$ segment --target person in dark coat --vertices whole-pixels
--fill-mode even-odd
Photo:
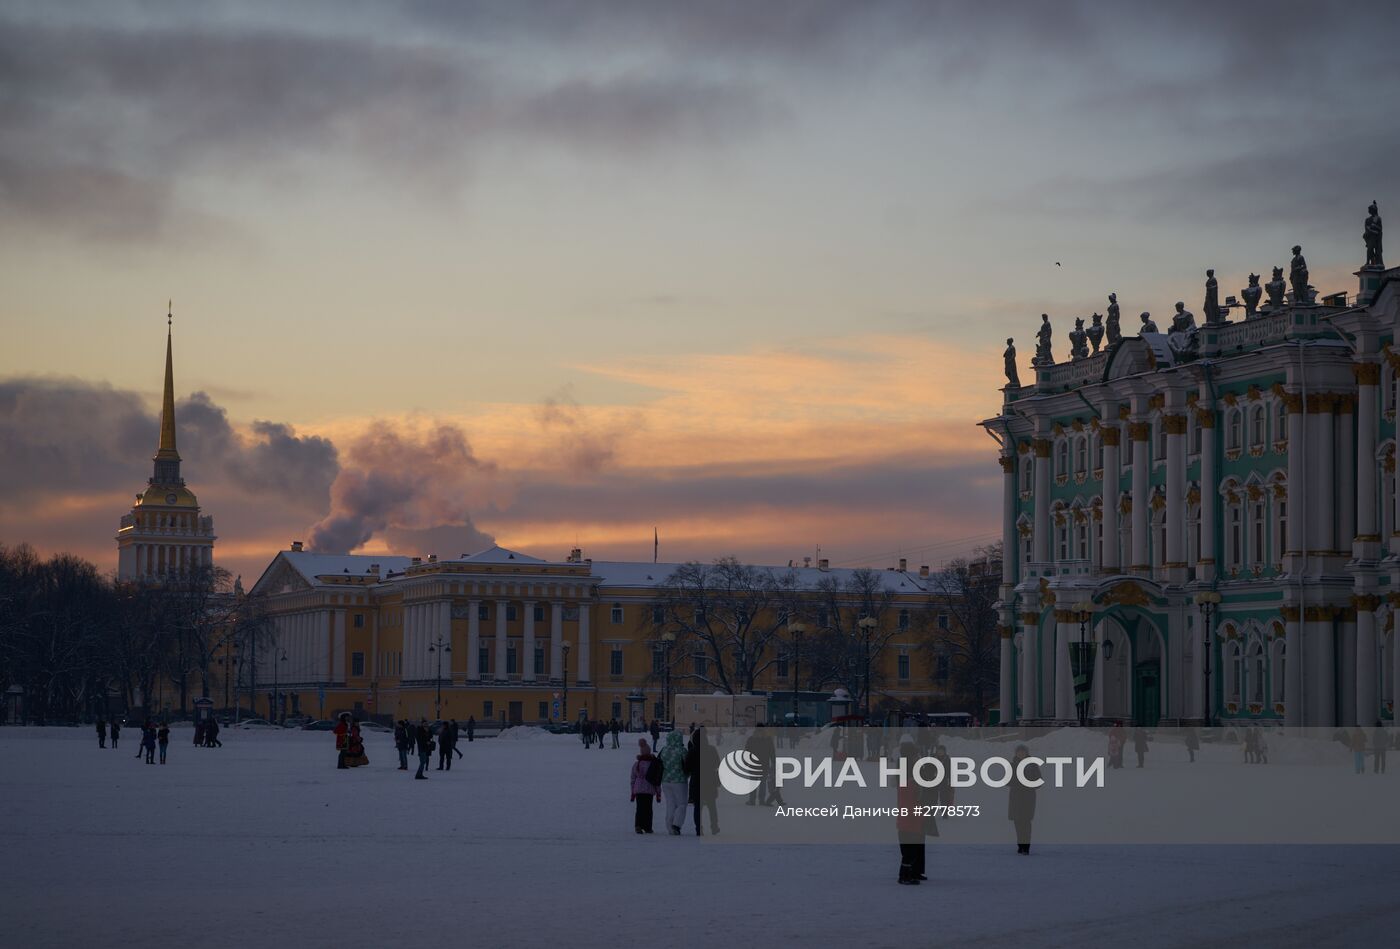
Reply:
[[[604,748],[608,728],[607,723],[600,719],[595,724],[595,728],[597,740],[597,745],[600,751]]]
[[[431,755],[434,749],[434,743],[430,728],[427,722],[424,718],[415,729],[415,741],[419,764],[415,779],[427,779],[426,772],[430,765]]]
[[[581,722],[580,729],[581,739],[585,748],[588,749],[591,745],[593,734],[593,726],[590,720],[585,719]]]
[[[450,770],[453,756],[453,747],[454,739],[452,726],[450,722],[444,722],[440,729],[438,737],[438,770]]]
[[[118,747],[121,725],[120,721],[118,719],[114,719],[111,723],[111,729],[110,729],[112,745],[114,749]]]
[[[621,728],[618,720],[615,718],[611,720],[609,728],[611,736],[611,748],[616,749],[620,748],[619,737]]]
[[[1386,757],[1389,744],[1389,738],[1381,721],[1377,721],[1373,732],[1372,747],[1374,757],[1373,764],[1373,774],[1384,774],[1386,770]]]
[[[900,885],[917,885],[927,878],[925,874],[925,855],[926,817],[919,813],[920,806],[926,803],[926,797],[909,771],[918,756],[917,748],[911,740],[901,744],[900,753],[906,767],[906,777],[899,785],[897,793],[898,812],[895,819],[900,855],[899,871],[897,881]]]
[[[1196,751],[1199,750],[1200,744],[1199,736],[1197,730],[1193,725],[1186,729],[1184,738],[1189,757],[1189,762],[1194,762],[1196,759]]]
[[[219,739],[220,727],[217,721],[211,718],[206,725],[206,747],[222,747],[222,743]]]
[[[138,743],[137,753],[134,757],[139,760],[144,753],[145,739],[148,731],[153,732],[153,726],[151,720],[147,718],[141,728]]]
[[[468,742],[474,742],[474,733],[476,724],[474,716],[470,716],[466,724],[467,738]]]
[[[412,746],[413,742],[410,725],[407,720],[399,720],[394,727],[394,736],[395,748],[398,753],[400,764],[397,770],[408,770],[407,755]]]
[[[344,712],[338,717],[338,721],[333,730],[335,738],[335,744],[338,752],[337,769],[349,769],[347,759],[349,755],[349,746],[351,726],[349,712]]]
[[[1032,825],[1036,809],[1037,783],[1041,778],[1041,770],[1038,764],[1029,764],[1024,769],[1024,782],[1021,775],[1021,762],[1030,756],[1026,745],[1017,745],[1013,758],[1013,779],[1010,785],[1008,817],[1014,824],[1019,854],[1029,855],[1030,849]]]
[[[718,770],[719,761],[718,752],[709,744],[704,728],[693,730],[683,766],[688,782],[688,801],[692,806],[696,836],[702,836],[701,818],[703,809],[708,809],[711,835],[717,835],[719,831],[717,818]]]
[[[155,764],[155,757],[157,738],[157,730],[154,722],[148,721],[143,731],[142,748],[145,754],[145,763],[150,764]]]
[[[170,736],[170,731],[168,725],[163,724],[157,732],[157,742],[159,750],[159,760],[161,765],[165,765],[167,758],[167,752]]]
[[[107,725],[104,719],[98,718],[96,722],[96,729],[99,741],[99,748],[105,748],[107,733]]]
[[[205,745],[205,722],[196,720],[194,728],[193,743],[195,747],[201,747]]]
[[[1146,731],[1142,726],[1136,726],[1132,733],[1132,737],[1134,748],[1138,763],[1137,768],[1144,768],[1145,764],[1145,756],[1148,750],[1148,739]]]
[[[655,783],[648,779],[648,773],[655,758],[645,739],[639,739],[639,752],[630,771],[631,800],[635,803],[634,829],[637,834],[653,834],[653,796],[658,803],[661,799],[660,783]]]
[[[653,719],[650,724],[649,732],[652,738],[652,744],[654,748],[659,743],[660,733],[660,726],[658,720]]]

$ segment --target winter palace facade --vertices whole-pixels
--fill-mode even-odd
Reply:
[[[1308,284],[1301,249],[1295,247],[1289,292],[1276,268],[1264,306],[1255,276],[1240,305],[1233,296],[1219,304],[1211,271],[1203,324],[1181,307],[1165,334],[1143,313],[1143,334],[1116,339],[1117,301],[1111,297],[1109,344],[1089,355],[1084,337],[1071,337],[1072,359],[1050,361],[1047,318],[1032,385],[1018,385],[1011,346],[1001,413],[980,423],[998,438],[1004,479],[1000,691],[1003,720],[1066,721],[1077,719],[1074,654],[1090,641],[1092,678],[1081,686],[1089,718],[1142,722],[1269,721],[1308,726],[1363,725],[1392,720],[1400,654],[1395,645],[1394,610],[1400,602],[1400,525],[1397,521],[1396,433],[1400,268],[1386,270],[1379,260],[1379,218],[1374,209],[1375,251],[1359,274],[1359,294],[1318,295]]]

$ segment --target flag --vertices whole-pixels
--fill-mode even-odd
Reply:
[[[659,550],[659,534],[658,529],[654,526],[654,543],[653,562],[656,563],[657,561]]]

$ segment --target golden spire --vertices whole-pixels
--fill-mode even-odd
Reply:
[[[168,327],[160,439],[157,458],[170,458],[178,460],[179,456],[176,447],[176,432],[174,411],[173,360],[172,356],[173,300],[168,306],[167,317]]]

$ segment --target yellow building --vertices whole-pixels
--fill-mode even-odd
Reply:
[[[497,546],[456,560],[362,555],[332,555],[305,551],[299,542],[278,554],[249,593],[264,602],[268,631],[256,654],[257,713],[273,715],[272,693],[282,694],[283,714],[329,717],[341,711],[398,717],[541,723],[591,718],[664,719],[666,693],[695,692],[710,656],[673,654],[659,623],[658,599],[676,564],[591,561],[576,550],[563,560],[547,561]],[[882,601],[873,705],[920,705],[947,692],[947,663],[924,645],[955,628],[940,606],[926,567],[912,573],[902,560],[899,567],[873,573]],[[796,596],[812,599],[811,626],[834,622],[815,599],[856,572],[831,568],[823,560],[819,565],[770,569],[791,579]],[[785,639],[754,685],[780,699],[792,693],[803,653],[787,656]],[[858,605],[835,606],[850,626]]]

